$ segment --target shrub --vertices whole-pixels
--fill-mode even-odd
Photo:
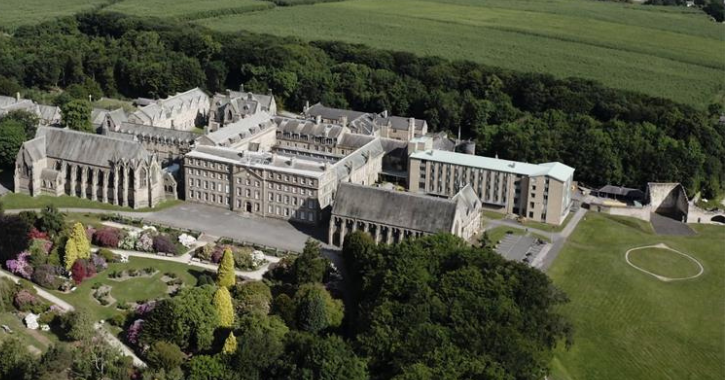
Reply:
[[[195,255],[198,259],[203,260],[210,261],[212,256],[213,249],[213,245],[207,245],[200,247],[195,250]]]
[[[31,253],[27,251],[23,251],[17,255],[17,259],[6,260],[6,266],[9,271],[22,277],[26,279],[30,279],[33,272],[33,268],[28,261]]]
[[[47,310],[48,306],[38,297],[31,290],[27,289],[19,289],[15,294],[13,301],[14,306],[19,310],[25,312],[31,312],[37,314],[39,314],[46,310]]]
[[[97,254],[92,254],[91,258],[91,262],[92,264],[95,268],[96,272],[99,272],[106,269],[108,265],[107,264],[106,259]]]
[[[151,368],[158,369],[163,369],[168,371],[181,365],[186,355],[181,350],[178,345],[162,341],[156,341],[150,348],[147,355],[147,362]]]
[[[147,267],[143,269],[143,271],[145,274],[150,275],[157,271],[156,270],[154,267]]]
[[[84,279],[92,277],[96,275],[96,269],[92,262],[83,259],[76,260],[71,268],[72,277],[76,285],[80,284]]]
[[[142,329],[144,320],[140,319],[138,319],[129,327],[126,333],[126,338],[129,342],[133,344],[137,344],[138,342],[139,335],[141,334]]]
[[[233,253],[234,263],[236,268],[244,270],[249,270],[254,269],[254,264],[252,259],[252,255],[246,251],[236,251]]]
[[[110,250],[108,249],[102,248],[98,250],[96,254],[102,258],[108,263],[109,262],[114,262],[118,259],[116,259],[116,255]]]
[[[158,252],[171,253],[176,253],[176,247],[172,241],[165,235],[158,235],[153,238],[153,247],[154,251]]]
[[[48,234],[47,232],[43,232],[36,229],[37,228],[32,228],[28,236],[30,240],[35,239],[40,239],[47,240],[49,239]],[[23,214],[22,211],[21,214]]]
[[[41,286],[45,288],[52,289],[56,289],[59,287],[62,280],[56,276],[62,273],[63,269],[59,267],[51,265],[45,264],[37,267],[34,271],[32,277],[32,281]]]
[[[32,238],[29,250],[33,255],[48,255],[50,252],[53,245],[51,241],[46,239],[38,238]]]
[[[200,275],[197,281],[197,286],[211,285],[215,284],[214,278],[210,275],[205,273],[201,275]]]
[[[141,235],[136,242],[135,246],[136,250],[144,252],[150,252],[152,251],[154,246],[153,243],[153,239],[148,233],[144,233],[146,234]]]
[[[51,311],[46,312],[39,315],[38,322],[40,324],[45,324],[49,325],[54,324],[59,316],[60,315],[56,312],[51,310]]]
[[[107,322],[113,326],[119,327],[123,327],[126,323],[127,315],[124,313],[120,314],[117,314],[112,317]]]
[[[67,337],[72,340],[76,341],[91,337],[93,330],[93,322],[89,313],[83,309],[79,309],[66,314],[63,318],[62,323],[62,327]]]
[[[121,235],[121,231],[115,228],[109,227],[105,227],[96,231],[93,236],[93,243],[101,247],[115,248],[119,247],[120,242],[122,237]]]
[[[135,277],[139,276],[140,273],[139,270],[135,269],[131,269],[127,271],[127,274],[131,277]]]
[[[87,226],[85,231],[86,233],[86,238],[88,241],[92,241],[92,239],[96,231],[91,225]]]

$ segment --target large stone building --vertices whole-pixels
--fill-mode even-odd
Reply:
[[[463,187],[470,184],[486,208],[509,214],[516,214],[532,220],[558,225],[564,221],[570,209],[574,169],[558,162],[546,163],[538,165],[433,149],[419,151],[411,150],[408,168],[408,183],[410,191],[444,197],[452,197]]]
[[[58,196],[67,195],[134,208],[153,207],[165,199],[164,174],[156,156],[148,153],[140,143],[132,140],[79,132],[66,129],[39,127],[35,138],[24,143],[17,155],[15,173],[15,192],[33,196],[44,195]]]
[[[260,149],[256,151],[235,149],[230,147],[200,145],[186,156],[184,161],[185,179],[185,197],[187,201],[221,207],[238,212],[315,224],[325,219],[323,212],[333,201],[339,182],[351,182],[369,185],[375,183],[382,169],[382,159],[385,152],[379,139],[374,139],[343,158],[333,157],[320,158],[297,154],[293,150],[282,153]]]
[[[39,125],[44,126],[56,126],[61,124],[61,112],[60,107],[38,104],[31,100],[21,98],[19,92],[16,97],[0,96],[0,117],[8,113],[15,111],[23,111],[31,113],[37,117]]]
[[[216,94],[212,97],[209,113],[209,118],[208,130],[212,132],[228,124],[237,122],[247,117],[263,112],[269,115],[277,115],[277,108],[275,100],[271,94],[267,95],[256,94],[249,92],[244,92],[242,87],[239,92],[228,90],[223,94]]]
[[[185,131],[190,131],[197,127],[205,125],[210,106],[209,96],[197,87],[191,90],[171,96],[165,99],[154,101],[128,116],[128,122],[161,128],[174,129]]]
[[[439,232],[447,232],[469,240],[477,233],[481,225],[481,203],[469,185],[465,187],[450,199],[359,185],[347,183],[341,183],[332,210],[328,233],[328,243],[341,248],[347,235],[357,230],[369,233],[376,242],[389,244],[398,243],[404,239],[418,237]]]
[[[330,108],[319,103],[309,107],[307,105],[303,111],[305,117],[316,119],[318,124],[325,123],[336,124],[349,129],[352,133],[366,135],[388,138],[397,140],[408,141],[416,137],[424,136],[429,132],[426,120],[419,120],[397,116],[389,116],[387,111],[378,114],[349,110]]]

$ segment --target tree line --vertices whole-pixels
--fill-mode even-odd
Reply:
[[[548,75],[515,72],[466,61],[452,61],[337,42],[314,42],[242,32],[233,34],[217,33],[197,26],[104,13],[88,13],[19,29],[12,37],[0,38],[0,93],[12,94],[23,88],[45,89],[70,88],[78,98],[90,94],[118,97],[161,97],[198,86],[214,92],[244,84],[247,90],[265,93],[272,90],[281,108],[299,112],[306,102],[320,101],[329,106],[379,112],[383,110],[427,120],[432,130],[457,134],[459,127],[464,138],[476,140],[478,154],[535,162],[558,160],[577,168],[576,179],[588,185],[618,184],[641,188],[649,181],[682,182],[691,194],[701,190],[706,198],[720,195],[725,179],[725,129],[717,122],[722,109],[718,103],[699,109],[660,98],[605,87],[596,82],[577,78],[558,79]]]

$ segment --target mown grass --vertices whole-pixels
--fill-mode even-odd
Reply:
[[[59,340],[55,335],[49,332],[44,332],[40,330],[28,330],[21,318],[13,313],[9,312],[2,312],[0,315],[0,325],[6,325],[14,332],[8,333],[3,330],[0,330],[0,343],[1,343],[14,337],[19,340],[25,347],[32,346],[42,352],[46,351],[50,345],[57,344]]]
[[[628,257],[630,262],[634,265],[655,274],[671,278],[684,278],[694,276],[699,272],[699,268],[696,263],[688,258],[670,250],[659,248],[648,248],[631,251]]]
[[[5,209],[26,209],[41,208],[46,206],[52,204],[59,208],[77,208],[96,209],[114,211],[146,212],[151,211],[156,211],[172,207],[184,202],[180,200],[173,200],[165,201],[154,208],[147,208],[133,209],[129,207],[118,206],[110,204],[75,197],[67,196],[54,197],[50,196],[42,196],[32,197],[24,194],[10,193],[0,197],[0,201],[3,205]]]
[[[52,292],[57,296],[76,307],[86,308],[93,316],[94,320],[107,319],[115,315],[123,313],[123,311],[117,309],[115,304],[103,306],[93,298],[93,284],[99,283],[112,286],[111,295],[119,302],[135,302],[167,297],[167,285],[160,280],[164,273],[169,272],[174,273],[181,278],[186,286],[195,286],[197,280],[194,274],[203,270],[179,263],[136,257],[130,257],[129,262],[125,264],[117,263],[109,264],[108,268],[95,277],[84,281],[74,292],[66,294],[59,292]],[[141,270],[148,267],[153,267],[160,271],[150,277],[136,277],[121,281],[109,279],[108,275],[112,272],[133,269]]]
[[[725,346],[722,339],[725,334],[725,256],[722,243],[725,239],[725,228],[711,225],[696,225],[697,236],[689,237],[658,236],[642,229],[639,223],[622,223],[622,218],[614,219],[602,214],[588,213],[571,236],[557,259],[548,272],[555,284],[567,293],[572,301],[560,310],[571,319],[575,326],[574,346],[569,350],[558,348],[552,363],[555,379],[721,379],[725,369]],[[662,243],[696,258],[705,268],[704,274],[697,279],[666,283],[630,267],[623,257],[629,248]]]
[[[637,6],[585,0],[553,0],[549,1],[509,0],[352,0],[296,7],[279,7],[265,11],[195,21],[216,30],[227,31],[245,30],[277,35],[294,36],[309,40],[340,40],[387,49],[408,51],[425,55],[436,55],[451,59],[465,59],[520,71],[548,73],[560,77],[574,76],[597,80],[609,86],[668,98],[703,107],[725,89],[722,82],[713,79],[722,77],[725,66],[721,53],[725,47],[725,28],[709,21],[701,12],[661,7]]]

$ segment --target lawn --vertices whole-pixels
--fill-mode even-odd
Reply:
[[[504,218],[505,214],[498,212],[490,210],[484,210],[486,209],[482,210],[482,216],[487,219],[494,220],[499,220]]]
[[[95,320],[106,319],[123,312],[115,308],[115,304],[103,306],[92,297],[94,282],[112,286],[111,295],[118,301],[134,302],[166,297],[167,285],[160,280],[164,273],[169,272],[174,273],[183,280],[186,286],[194,286],[197,280],[195,275],[202,273],[203,269],[194,268],[184,264],[136,257],[130,257],[128,263],[124,264],[118,263],[110,264],[108,268],[100,274],[93,278],[85,280],[73,293],[66,294],[55,292],[59,297],[77,307],[79,306],[87,308],[92,314]],[[136,277],[121,281],[112,280],[108,277],[111,272],[134,269],[141,270],[148,267],[154,267],[159,271],[151,277]]]
[[[646,248],[632,251],[629,253],[629,259],[632,264],[640,268],[661,276],[672,278],[685,278],[697,275],[699,271],[699,266],[692,260],[684,256],[670,250],[659,248]]]
[[[155,211],[175,206],[184,203],[179,200],[172,200],[163,202],[153,209],[148,208],[134,209],[128,207],[116,206],[111,204],[93,201],[86,199],[68,196],[53,197],[51,196],[41,196],[33,197],[23,194],[10,193],[0,198],[0,202],[2,202],[5,209],[24,209],[41,208],[46,206],[52,204],[59,208],[78,208],[97,209],[115,211],[133,211],[140,212]]]
[[[705,13],[680,7],[659,7],[586,0],[551,0],[547,1],[513,0],[350,0],[295,7],[278,7],[264,11],[203,19],[194,22],[221,31],[247,31],[297,37],[308,40],[339,40],[386,49],[408,51],[423,55],[436,55],[451,59],[464,59],[519,71],[548,73],[560,77],[581,77],[597,80],[608,86],[670,98],[681,102],[703,106],[717,98],[725,91],[723,82],[711,80],[722,76],[725,65],[722,55],[725,44],[725,26],[710,22]]]
[[[563,230],[567,225],[575,213],[569,212],[565,219],[561,225],[554,225],[540,222],[532,221],[527,220],[520,224],[525,227],[534,228],[549,232],[559,232]]]
[[[44,352],[49,346],[58,342],[58,338],[54,334],[47,332],[43,332],[39,330],[30,330],[26,328],[23,321],[13,313],[9,312],[2,312],[0,315],[0,325],[6,325],[12,329],[13,333],[10,334],[0,329],[0,343],[12,337],[19,339],[24,345],[33,347],[39,351],[30,350],[32,352]]]
[[[570,317],[575,327],[574,346],[569,350],[557,349],[552,366],[554,379],[721,379],[725,369],[725,345],[722,339],[725,334],[725,253],[723,247],[725,228],[707,225],[694,225],[698,235],[693,237],[654,236],[644,222],[627,218],[612,218],[602,214],[588,213],[571,236],[548,272],[554,283],[569,295],[571,302],[561,310]],[[704,266],[705,272],[696,279],[672,282],[664,282],[627,265],[623,256],[629,248],[661,243],[694,257]]]

